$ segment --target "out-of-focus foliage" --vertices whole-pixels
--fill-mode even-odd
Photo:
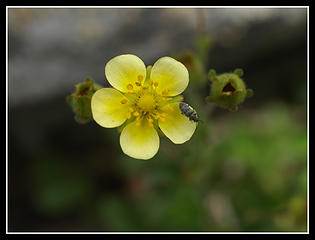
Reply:
[[[128,216],[138,209],[135,220],[146,219],[140,226],[133,222],[130,227],[141,229],[161,230],[244,231],[261,231],[265,229],[272,231],[305,231],[306,209],[306,129],[299,125],[295,115],[300,113],[290,110],[282,104],[274,104],[255,111],[248,111],[241,116],[225,117],[212,122],[212,126],[202,125],[198,128],[196,136],[188,143],[174,147],[164,138],[162,144],[161,151],[149,166],[140,161],[127,161],[131,158],[122,156],[122,174],[128,176],[127,192],[133,199],[131,208],[126,202],[124,209],[129,209]],[[105,222],[111,223],[112,216],[108,216]]]
[[[182,145],[174,145],[165,138],[162,139],[160,152],[150,162],[131,159],[119,151],[110,159],[114,162],[109,167],[104,160],[107,150],[101,150],[95,154],[87,150],[88,159],[83,170],[82,163],[78,166],[69,164],[64,156],[55,156],[50,152],[39,156],[35,163],[33,193],[34,205],[38,212],[47,216],[54,217],[62,215],[79,214],[82,222],[90,229],[112,231],[306,231],[306,129],[299,124],[299,109],[293,109],[281,104],[272,104],[256,110],[245,111],[239,116],[232,113],[213,120],[210,124],[200,124],[196,133],[190,141]],[[119,185],[110,190],[102,190],[113,180],[109,179],[95,190],[95,166],[104,174],[117,176]],[[108,134],[108,141],[113,138]],[[96,166],[95,158],[99,158]]]

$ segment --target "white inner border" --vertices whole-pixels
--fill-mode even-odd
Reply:
[[[307,232],[12,232],[8,232],[8,9],[11,8],[17,9],[20,8],[306,8],[307,10],[307,143],[309,143],[309,6],[6,6],[6,234],[305,234],[309,234],[309,144],[307,144]]]

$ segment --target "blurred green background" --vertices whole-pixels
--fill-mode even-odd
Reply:
[[[9,231],[288,231],[306,231],[307,221],[307,69],[306,48],[307,10],[290,8],[222,8],[194,9],[187,8],[81,9],[39,9],[8,8],[9,70],[8,86],[9,100],[8,135],[9,197]],[[191,140],[181,145],[176,145],[166,138],[162,138],[158,154],[151,160],[145,161],[133,159],[123,154],[120,148],[118,129],[105,129],[93,122],[83,125],[78,124],[64,98],[74,91],[74,85],[91,76],[99,85],[108,86],[104,74],[105,63],[113,57],[130,52],[140,57],[147,65],[151,65],[161,56],[171,56],[183,62],[190,71],[190,83],[184,94],[185,100],[196,109],[202,120]],[[229,112],[204,101],[211,87],[206,74],[211,67],[219,73],[231,72],[236,68],[243,68],[246,86],[254,90],[254,96],[243,103],[237,112]]]

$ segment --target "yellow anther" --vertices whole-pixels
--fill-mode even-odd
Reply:
[[[154,124],[153,126],[153,123],[149,123],[149,127],[153,128]]]
[[[158,82],[154,82],[154,86],[157,87],[158,86]]]
[[[153,123],[153,119],[150,118],[148,119],[149,123]]]
[[[141,122],[140,121],[136,121],[136,126],[138,126],[138,128],[141,124]]]
[[[127,103],[127,99],[122,99],[121,102],[121,104],[126,104]]]
[[[141,83],[140,82],[136,82],[134,83],[138,86],[141,86]]]
[[[143,79],[143,76],[142,75],[138,75],[138,80],[140,83]]]
[[[160,121],[163,122],[167,121],[166,120],[165,118],[160,117]]]
[[[131,117],[131,113],[129,111],[126,115],[127,119],[130,119]]]
[[[139,116],[140,115],[137,111],[132,114],[135,116]]]
[[[148,89],[148,87],[143,87],[143,91],[144,90]]]
[[[160,115],[163,117],[166,117],[168,114],[164,112]]]
[[[162,91],[162,95],[167,95],[169,91],[169,89],[166,89]]]
[[[173,112],[174,110],[174,108],[170,107],[169,106],[168,111]]]
[[[148,84],[152,86],[153,84],[153,82],[150,78],[148,81]]]
[[[127,87],[128,90],[132,90],[133,89],[133,85],[132,84],[128,84]]]
[[[134,109],[130,107],[129,110],[130,112],[134,112]]]
[[[154,118],[157,119],[161,116],[158,115],[155,115]]]

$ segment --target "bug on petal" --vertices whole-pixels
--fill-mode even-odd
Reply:
[[[184,102],[180,102],[179,106],[179,110],[180,109],[182,114],[183,114],[191,120],[195,122],[198,122],[199,121],[199,117],[198,117],[197,113],[191,106]]]

